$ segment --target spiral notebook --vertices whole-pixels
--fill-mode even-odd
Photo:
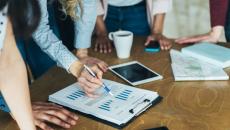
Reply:
[[[49,101],[53,102],[71,109],[76,110],[84,115],[103,122],[117,128],[122,128],[125,126],[140,114],[144,112],[145,110],[159,102],[162,98],[155,92],[138,88],[133,87],[108,80],[104,80],[104,82],[111,90],[114,96],[107,94],[102,88],[96,93],[100,93],[100,97],[94,99],[87,97],[83,91],[77,83],[71,85],[49,96]]]

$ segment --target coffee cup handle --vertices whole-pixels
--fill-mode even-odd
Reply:
[[[113,33],[114,32],[110,32],[109,35],[109,39],[113,41],[113,36],[114,38]]]

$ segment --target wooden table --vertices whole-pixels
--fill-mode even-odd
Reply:
[[[230,81],[211,81],[189,82],[174,82],[170,62],[169,51],[164,51],[154,54],[144,52],[144,48],[143,44],[145,40],[144,38],[135,38],[134,45],[132,49],[132,55],[129,59],[123,60],[119,60],[116,56],[115,51],[111,54],[102,54],[91,52],[94,56],[104,60],[110,65],[113,65],[130,61],[137,60],[150,68],[163,75],[164,79],[138,86],[137,87],[150,90],[157,91],[160,95],[164,97],[163,101],[159,104],[153,107],[139,117],[126,127],[123,129],[132,130],[138,130],[162,126],[166,126],[171,130],[230,130]],[[75,82],[75,79],[60,68],[54,67],[43,76],[31,85],[32,101],[47,101],[48,95],[69,85]],[[114,128],[104,124],[82,116],[80,116],[80,119],[77,125],[70,130],[109,130]],[[18,129],[16,124],[7,113],[0,113],[0,130],[14,130]],[[107,72],[104,76],[104,78],[127,84],[125,82],[110,72]],[[179,49],[183,46],[174,45],[174,48]],[[229,74],[230,70],[226,70]],[[62,128],[56,127],[58,130]]]

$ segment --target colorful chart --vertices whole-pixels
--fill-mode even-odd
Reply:
[[[132,92],[131,90],[124,89],[126,90],[123,91],[115,97],[115,98],[125,101],[127,100],[129,96]]]
[[[79,91],[74,92],[67,96],[68,99],[75,100],[79,98],[84,96],[86,94],[84,92],[79,90]]]
[[[98,107],[99,108],[103,110],[110,111],[111,110],[111,106],[110,106],[113,101],[112,100],[108,100],[108,101]]]

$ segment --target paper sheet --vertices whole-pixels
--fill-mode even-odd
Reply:
[[[172,49],[170,52],[170,54],[172,62],[171,66],[172,66],[174,76],[176,81],[195,80],[228,80],[229,78],[229,77],[224,71],[221,67],[216,66],[212,64],[210,64],[189,56],[178,51]]]
[[[73,109],[78,110],[85,113],[90,114],[108,121],[118,124],[120,124],[128,122],[135,114],[130,113],[129,110],[134,108],[140,104],[142,104],[145,99],[149,99],[151,102],[155,100],[159,95],[155,92],[140,89],[110,81],[108,80],[104,80],[104,82],[111,90],[111,92],[115,95],[113,96],[112,96],[107,93],[101,88],[98,93],[100,93],[101,97],[94,99],[87,97],[80,87],[76,84],[74,84],[54,94],[49,96],[49,100],[56,103],[66,106]]]

